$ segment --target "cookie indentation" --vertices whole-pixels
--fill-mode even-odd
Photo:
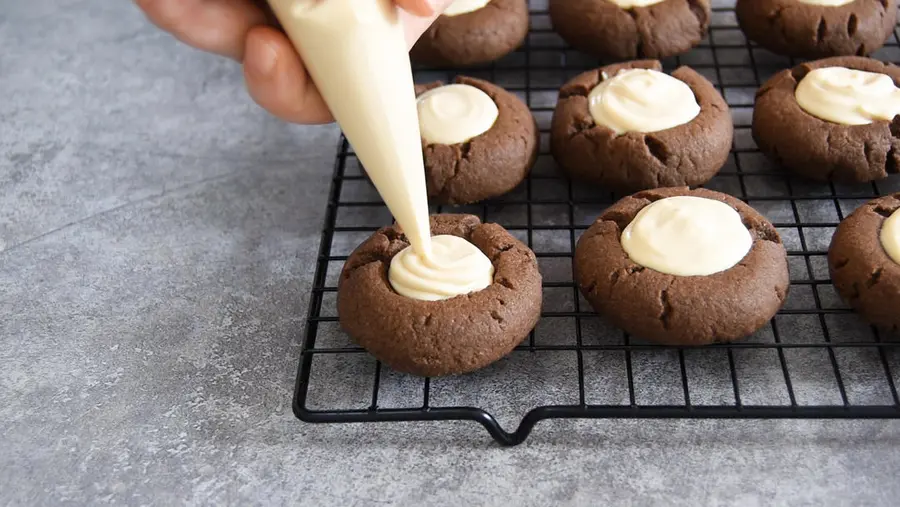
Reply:
[[[847,28],[848,35],[852,37],[857,33],[859,23],[859,19],[856,14],[851,13],[848,19]]]
[[[666,145],[657,138],[650,136],[645,136],[644,141],[650,154],[664,165],[667,164],[669,154]]]
[[[672,306],[669,300],[668,289],[663,289],[660,294],[660,301],[662,308],[662,312],[659,317],[663,325],[663,328],[667,330],[670,328],[670,318],[672,311]]]
[[[880,279],[884,270],[881,268],[877,268],[872,272],[868,278],[865,283],[866,288],[869,289],[876,285]]]

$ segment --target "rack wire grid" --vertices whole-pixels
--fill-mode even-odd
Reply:
[[[303,421],[322,423],[467,420],[480,423],[502,446],[523,443],[539,420],[564,418],[899,418],[900,408],[897,387],[900,357],[896,346],[854,314],[838,297],[829,279],[826,252],[836,225],[862,202],[900,189],[897,178],[861,185],[815,183],[793,177],[767,161],[757,149],[750,132],[754,92],[769,76],[798,62],[749,44],[737,26],[732,0],[714,0],[710,34],[693,52],[663,61],[668,70],[688,64],[717,85],[731,107],[735,128],[734,148],[726,166],[706,187],[738,196],[768,217],[777,227],[788,250],[791,284],[785,307],[762,330],[740,342],[699,347],[668,347],[634,339],[596,316],[572,282],[571,259],[578,237],[617,196],[570,181],[560,173],[549,153],[549,126],[559,87],[573,76],[604,63],[569,48],[551,29],[545,0],[531,0],[531,29],[523,48],[489,66],[461,71],[416,68],[416,82],[449,81],[457,72],[490,80],[519,95],[532,109],[542,133],[541,155],[528,180],[507,196],[477,205],[436,211],[466,212],[502,225],[534,249],[544,278],[544,307],[540,324],[510,356],[485,369],[469,375],[430,379],[396,373],[374,359],[339,330],[335,301],[339,274],[347,255],[376,229],[391,222],[390,214],[366,179],[345,138],[340,141],[311,295],[293,406],[295,414]],[[897,31],[874,57],[887,61],[900,61]]]

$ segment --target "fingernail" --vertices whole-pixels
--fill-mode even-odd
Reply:
[[[245,56],[245,64],[250,66],[254,72],[265,75],[271,74],[277,64],[277,55],[273,46],[264,40],[258,37],[251,37],[248,43],[247,53]]]

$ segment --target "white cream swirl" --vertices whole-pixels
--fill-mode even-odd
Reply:
[[[730,269],[744,258],[752,247],[753,239],[737,211],[727,204],[716,200],[692,196],[675,196],[656,201],[644,207],[624,230],[620,240],[624,250],[635,263],[662,273],[680,276],[705,276]]]
[[[422,94],[417,101],[420,131],[422,137],[428,144],[442,144],[449,145],[466,142],[488,131],[496,121],[499,115],[498,107],[490,96],[478,88],[464,84],[452,84],[436,88]]]
[[[870,124],[877,120],[892,120],[895,115],[900,114],[900,89],[895,86],[891,77],[883,74],[856,70],[842,67],[826,67],[810,71],[796,87],[795,96],[800,107],[808,113],[823,120],[844,125],[863,125]]]
[[[488,4],[490,0],[456,0],[446,8],[442,14],[446,16],[455,16],[475,11],[484,7]]]
[[[395,291],[401,295],[414,299],[429,301],[443,300],[481,290],[492,284],[494,269],[490,259],[476,246],[463,238],[450,235],[440,235],[432,237],[432,253],[427,259],[416,254],[411,247],[405,248],[392,259],[389,269],[388,278]]]
[[[611,129],[617,134],[623,134],[629,132],[656,132],[688,123],[699,115],[701,109],[691,88],[683,81],[658,71],[647,69],[628,69],[620,72],[602,81],[589,94],[589,110],[595,122]]]

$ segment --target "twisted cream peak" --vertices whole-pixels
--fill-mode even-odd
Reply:
[[[753,239],[737,211],[725,203],[710,199],[691,196],[676,196],[653,202],[642,209],[620,235],[622,247],[632,260],[639,265],[667,274],[681,276],[704,276],[727,270],[742,260],[752,248]]]
[[[442,14],[446,16],[455,16],[471,12],[482,8],[489,3],[490,0],[456,0],[446,8]]]
[[[635,7],[644,7],[660,3],[665,0],[611,0],[612,2],[620,7],[627,9]]]
[[[440,235],[432,237],[432,253],[426,258],[420,257],[408,246],[392,259],[388,274],[390,283],[397,293],[413,299],[432,301],[447,299],[460,295],[482,290],[492,284],[494,269],[490,259],[477,247],[465,239],[450,235]]]
[[[617,134],[623,134],[629,132],[656,132],[688,123],[700,114],[700,107],[690,87],[682,81],[659,71],[645,69],[632,69],[622,71],[602,81],[589,94],[589,107],[591,115],[597,124],[608,127]]]
[[[823,120],[845,125],[863,125],[870,124],[877,120],[891,120],[895,115],[900,114],[900,90],[895,86],[891,77],[883,74],[856,70],[840,67],[826,67],[810,71],[796,87],[795,96],[800,107],[810,114]]]
[[[441,144],[450,145],[465,142],[484,133],[490,129],[498,118],[499,110],[493,99],[483,91],[473,86],[462,84],[452,84],[433,89],[421,95],[417,102],[421,136],[428,144]]]
[[[840,6],[848,4],[855,0],[797,0],[801,3],[812,5],[825,6],[831,7],[832,6]]]
[[[883,247],[891,259],[900,265],[900,210],[897,210],[888,218],[883,223],[880,235],[880,239]]]

